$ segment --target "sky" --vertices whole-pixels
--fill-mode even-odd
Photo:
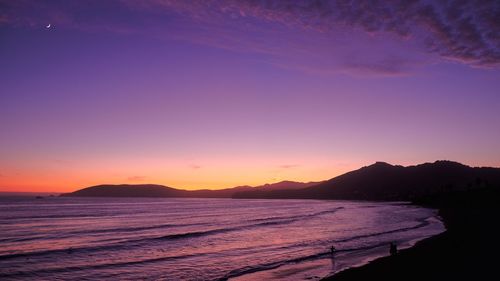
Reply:
[[[226,188],[241,185],[257,185],[285,180],[306,181],[326,180],[348,171],[380,161],[404,165],[411,165],[443,159],[458,161],[471,166],[500,166],[500,1],[268,1],[96,0],[64,1],[0,0],[0,191],[35,191],[66,192],[93,185],[107,183],[155,183],[183,189]]]

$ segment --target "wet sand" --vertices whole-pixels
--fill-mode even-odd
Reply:
[[[499,188],[490,187],[474,190],[442,194],[420,199],[414,202],[420,205],[437,208],[447,228],[446,232],[417,243],[415,247],[401,251],[396,255],[378,259],[362,267],[349,269],[322,280],[335,281],[362,280],[465,280],[488,280],[498,274],[496,259],[490,258],[496,255],[499,248],[498,241],[500,232],[498,228],[498,215],[500,211]]]

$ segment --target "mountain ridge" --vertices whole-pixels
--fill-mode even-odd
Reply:
[[[140,197],[168,197],[215,198],[266,199],[325,199],[350,200],[401,201],[411,201],[415,198],[443,191],[463,190],[493,184],[500,184],[500,168],[484,167],[471,167],[457,162],[446,160],[439,160],[434,162],[408,166],[394,165],[380,161],[340,175],[325,181],[304,183],[291,181],[285,181],[253,187],[249,186],[240,186],[218,190],[184,190],[161,185],[150,184],[134,185],[127,184],[117,185],[97,185],[61,195],[61,196]]]
[[[236,192],[256,190],[290,190],[308,187],[319,183],[321,182],[309,182],[305,183],[293,181],[281,181],[276,183],[266,184],[254,187],[246,185],[216,190],[205,189],[193,190],[189,190],[179,189],[163,185],[155,184],[103,184],[87,187],[70,193],[66,193],[59,195],[65,197],[189,197],[212,198],[231,198]]]
[[[410,166],[392,165],[385,162],[379,162],[338,176],[311,187],[287,192],[273,191],[256,193],[255,191],[241,192],[235,194],[234,198],[256,198],[279,199],[291,198],[363,200],[376,200],[393,201],[397,200],[410,201],[417,197],[425,196],[436,192],[456,190],[462,190],[475,187],[479,185],[500,184],[500,168],[482,167],[471,167],[457,162],[446,160],[439,160],[432,163],[426,163]]]

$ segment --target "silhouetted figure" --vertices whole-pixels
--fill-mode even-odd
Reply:
[[[397,249],[397,245],[393,242],[391,242],[390,245],[390,255],[392,256],[396,255],[398,250]]]
[[[333,273],[337,271],[336,260],[335,256],[334,255],[333,253],[330,258],[331,264],[331,273]],[[318,279],[319,281],[319,278]]]
[[[332,256],[336,251],[336,248],[332,245],[330,249],[331,251]]]

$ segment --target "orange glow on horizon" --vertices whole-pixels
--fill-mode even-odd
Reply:
[[[360,164],[336,164],[331,161],[323,159],[312,159],[300,162],[291,160],[287,161],[264,161],[252,159],[237,161],[241,165],[229,164],[236,162],[229,159],[220,159],[216,161],[199,161],[194,164],[180,164],[176,161],[168,162],[152,159],[140,161],[129,161],[135,165],[119,165],[110,161],[99,161],[98,163],[84,162],[74,165],[67,164],[41,168],[28,168],[9,171],[4,169],[4,174],[0,179],[0,191],[7,192],[54,192],[59,193],[70,192],[94,185],[105,184],[159,184],[179,189],[193,190],[200,189],[221,189],[244,185],[256,186],[287,180],[305,182],[326,180],[361,166]]]
[[[342,174],[374,163],[380,159],[359,159],[352,161],[332,160],[328,158],[314,158],[298,157],[294,159],[259,159],[250,157],[237,160],[227,157],[221,157],[215,160],[210,158],[191,161],[184,159],[176,159],[168,161],[159,158],[155,159],[113,160],[102,159],[90,161],[83,160],[78,162],[56,162],[49,165],[41,163],[9,169],[3,168],[0,175],[0,192],[50,192],[59,193],[72,192],[87,187],[102,184],[159,184],[174,188],[187,190],[208,189],[222,189],[245,185],[255,186],[287,180],[302,182],[320,181],[327,180]],[[389,163],[407,166],[436,161],[438,159],[426,160],[417,159],[412,162],[400,162],[388,160]],[[498,166],[497,162],[488,164],[476,164],[476,166]],[[474,163],[463,162],[464,164],[474,166]]]

